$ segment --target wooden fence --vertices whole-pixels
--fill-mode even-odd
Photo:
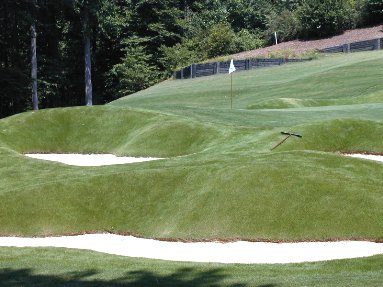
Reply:
[[[346,53],[359,52],[364,51],[379,50],[382,48],[383,44],[383,38],[378,38],[376,39],[368,40],[357,42],[349,43],[337,46],[327,48],[319,50],[319,52],[328,53]]]
[[[228,73],[230,61],[224,62],[217,62],[202,64],[193,64],[188,67],[182,69],[174,72],[174,79],[186,79],[207,76],[224,73]],[[378,50],[383,48],[383,38],[375,39],[345,44],[318,50],[320,53],[348,53],[364,51]],[[237,71],[248,70],[265,67],[278,66],[291,62],[300,62],[312,59],[295,59],[273,58],[267,59],[258,59],[236,60],[233,61]]]
[[[217,62],[202,64],[193,64],[183,69],[179,70],[174,73],[174,79],[187,79],[208,76],[219,74],[228,73],[230,64],[230,61],[226,61],[224,62]],[[310,60],[311,59],[293,59],[275,58],[270,59],[256,59],[238,60],[234,60],[234,64],[237,71],[250,70],[264,67],[277,66],[290,62],[298,62]]]

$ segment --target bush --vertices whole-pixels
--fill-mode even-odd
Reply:
[[[106,74],[107,80],[107,87],[113,98],[117,98],[128,95],[146,88],[156,83],[160,75],[156,67],[150,64],[150,56],[146,54],[143,47],[139,45],[133,45],[129,44],[125,49],[125,55],[119,64],[114,65],[112,69]]]
[[[201,61],[201,56],[198,52],[199,46],[198,40],[197,42],[195,37],[194,39],[185,40],[181,43],[174,45],[176,46],[170,47],[162,46],[160,50],[164,56],[161,58],[161,63],[169,74],[176,69],[182,68],[187,66],[193,63]]]
[[[298,16],[302,27],[301,34],[303,38],[317,38],[336,35],[352,27],[354,23],[352,18],[353,16],[351,3],[346,0],[325,0],[321,1],[313,0],[304,0],[298,10]]]
[[[266,35],[267,33],[266,39],[270,39],[270,42],[274,42],[274,32],[278,32],[278,38],[279,42],[289,41],[297,38],[301,31],[301,25],[298,17],[295,12],[286,9],[279,14],[274,13],[270,15],[269,14]]]
[[[220,23],[213,26],[208,30],[206,34],[202,36],[200,40],[201,42],[202,53],[205,52],[208,58],[210,58],[231,53],[234,50],[233,41],[235,34],[234,32],[228,24],[224,24]]]
[[[235,34],[232,45],[232,53],[236,53],[244,51],[252,50],[260,48],[264,46],[265,42],[260,35],[253,33],[252,33],[246,29],[242,29],[242,30]]]

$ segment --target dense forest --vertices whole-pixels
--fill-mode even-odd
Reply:
[[[302,39],[327,37],[351,28],[370,25],[383,22],[383,0],[198,0],[114,0],[0,0],[0,118],[31,109],[81,105],[102,104],[145,88],[169,77],[176,68],[218,56],[262,47],[272,43],[274,31],[278,32],[280,42],[298,38]]]

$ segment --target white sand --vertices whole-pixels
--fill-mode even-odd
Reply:
[[[99,166],[112,165],[133,163],[149,161],[158,160],[163,158],[150,158],[122,157],[118,157],[112,154],[24,154],[27,156],[32,158],[53,161],[75,166]]]
[[[36,238],[0,237],[0,246],[29,247],[60,247],[91,250],[116,255],[175,261],[231,263],[257,264],[294,263],[355,258],[383,254],[383,243],[378,243],[359,241],[319,242],[297,243],[276,243],[248,242],[218,243],[214,242],[194,243],[169,242],[108,234],[88,234],[88,235],[42,238]],[[96,166],[131,163],[160,159],[158,158],[144,158],[118,157],[108,154],[98,155],[64,154],[27,154],[27,156],[39,159],[55,161],[70,165],[85,166]],[[350,156],[374,160],[383,161],[383,156],[355,154]]]
[[[375,155],[361,154],[346,154],[346,156],[348,156],[358,158],[371,160],[383,162],[383,156],[379,155]]]
[[[86,235],[58,237],[36,238],[0,237],[0,246],[25,247],[58,247],[91,250],[116,255],[174,261],[203,262],[230,263],[257,264],[295,263],[364,257],[383,254],[383,243],[378,243],[358,241],[293,243],[275,243],[247,242],[219,243],[215,242],[193,243],[169,242],[109,234],[88,234]]]
[[[69,165],[78,166],[101,166],[110,165],[125,164],[141,162],[163,159],[164,158],[148,158],[140,157],[142,158],[130,157],[118,157],[112,154],[24,154],[27,156],[32,158],[45,160],[58,162]],[[344,154],[347,156],[364,159],[366,159],[383,162],[383,156],[376,155],[356,154]]]
[[[69,165],[78,166],[100,166],[121,164],[125,164],[141,162],[163,159],[164,158],[147,158],[141,157],[142,158],[131,157],[118,157],[112,154],[26,154],[24,155],[32,158],[45,160],[58,162]],[[366,159],[383,162],[383,156],[376,155],[356,154],[344,154],[347,156],[358,158]]]

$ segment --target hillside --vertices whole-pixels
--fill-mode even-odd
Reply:
[[[296,40],[287,42],[279,43],[280,44],[258,49],[235,54],[232,57],[235,59],[243,59],[254,58],[262,56],[267,57],[271,54],[276,54],[279,52],[288,51],[293,54],[298,55],[308,52],[350,43],[379,38],[383,38],[383,33],[382,25],[374,26],[374,27],[355,29],[346,31],[340,35],[335,36],[323,39],[313,40]]]

